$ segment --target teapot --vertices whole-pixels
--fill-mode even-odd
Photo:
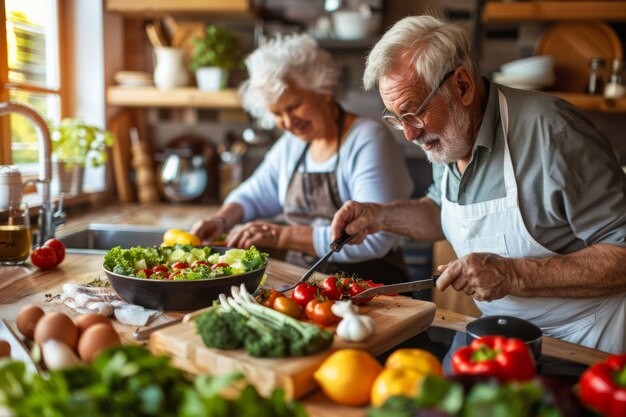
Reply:
[[[23,188],[26,184],[22,184],[21,174],[17,167],[12,165],[0,165],[0,210],[7,210],[11,204],[15,208],[21,204]]]

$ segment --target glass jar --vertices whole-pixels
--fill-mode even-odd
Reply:
[[[606,86],[605,85],[604,94],[605,98],[610,99],[615,99],[620,98],[626,95],[626,87],[623,82],[623,71],[624,63],[622,59],[618,58],[614,58],[612,62],[611,69],[611,74],[610,79]]]
[[[591,94],[602,94],[604,87],[605,62],[604,58],[597,57],[595,58],[591,58],[589,62],[589,78],[586,93]]]

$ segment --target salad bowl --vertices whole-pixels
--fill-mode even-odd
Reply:
[[[175,310],[179,311],[194,310],[209,306],[216,300],[221,293],[229,293],[231,286],[239,286],[243,284],[250,293],[254,292],[261,283],[267,266],[267,260],[262,266],[248,271],[220,277],[195,279],[153,279],[130,276],[117,272],[113,272],[105,257],[103,268],[113,288],[121,298],[130,303],[151,309],[160,310]],[[218,253],[222,255],[233,248],[221,247],[211,247],[212,253]]]

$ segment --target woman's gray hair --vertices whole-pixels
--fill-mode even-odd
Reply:
[[[417,76],[421,77],[430,88],[436,88],[444,75],[462,63],[466,67],[474,79],[481,77],[477,58],[470,45],[470,40],[466,31],[458,25],[444,21],[429,15],[407,17],[399,21],[385,33],[369,54],[367,58],[363,81],[366,90],[373,89],[381,77],[387,74],[400,60],[405,59],[413,63]]]
[[[245,59],[245,63],[250,77],[239,87],[239,92],[242,97],[242,104],[244,109],[257,119],[261,127],[270,128],[275,124],[273,115],[267,109],[267,105],[276,103],[285,90],[289,81],[295,82],[299,87],[320,93],[334,94],[337,85],[339,73],[330,54],[319,48],[316,42],[309,34],[294,34],[275,38],[257,49]]]

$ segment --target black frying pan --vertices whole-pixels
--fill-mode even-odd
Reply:
[[[541,329],[530,322],[516,317],[500,315],[495,316],[485,316],[468,323],[466,327],[466,339],[468,346],[474,339],[488,335],[497,335],[511,338],[514,337],[523,340],[532,352],[535,359],[538,359],[541,355],[542,337],[542,333]]]

